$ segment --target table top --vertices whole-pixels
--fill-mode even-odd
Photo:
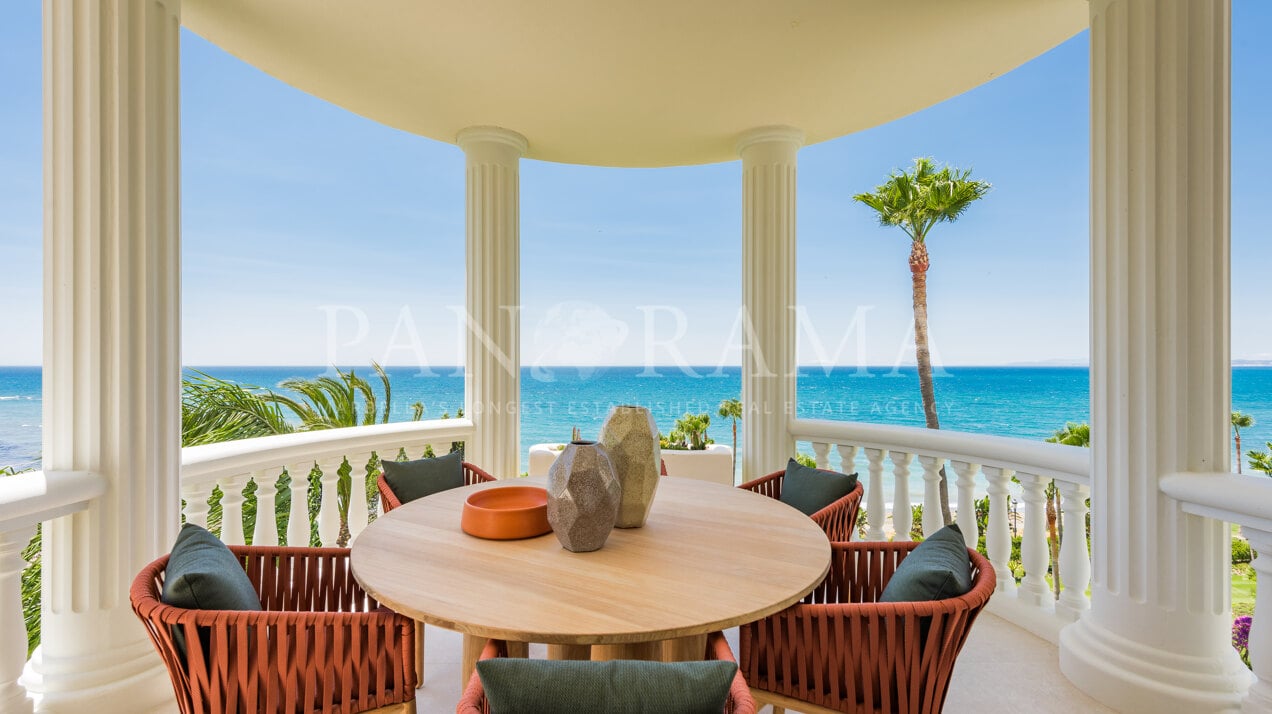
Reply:
[[[513,479],[455,489],[410,502],[375,520],[352,542],[352,574],[368,593],[390,608],[424,622],[482,637],[556,644],[615,644],[679,638],[736,626],[784,609],[811,591],[828,573],[831,550],[823,530],[804,514],[773,499],[750,491],[689,479],[669,477],[661,479],[646,527],[614,530],[602,549],[585,554],[565,551],[552,533],[522,541],[489,541],[470,536],[460,530],[462,503],[474,490],[521,485],[543,486],[546,479]]]

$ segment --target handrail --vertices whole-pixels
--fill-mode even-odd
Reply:
[[[1031,441],[1018,438],[904,426],[812,419],[792,419],[788,430],[791,436],[800,440],[851,444],[859,447],[911,453],[940,455],[951,460],[1039,474],[1082,485],[1090,485],[1090,450],[1058,444]]]
[[[1159,486],[1163,493],[1183,503],[1183,511],[1237,524],[1272,533],[1272,478],[1221,472],[1190,472],[1167,474],[1160,479]]]
[[[371,451],[387,443],[400,444],[412,441],[462,441],[472,437],[474,428],[472,420],[461,418],[402,422],[291,433],[182,448],[182,482],[187,485],[212,480],[228,472],[247,472],[293,462],[324,459],[358,452]]]
[[[107,483],[99,475],[84,471],[34,471],[0,478],[0,532],[13,531],[32,526],[42,522],[86,509],[91,501],[105,493]]]

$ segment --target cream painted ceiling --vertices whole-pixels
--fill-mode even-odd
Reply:
[[[550,161],[611,166],[662,166],[735,160],[737,137],[753,127],[784,123],[802,129],[813,144],[893,120],[956,95],[1007,72],[1086,28],[1087,0],[447,0],[183,0],[182,24],[234,55],[293,86],[389,126],[447,142],[468,125],[497,125],[522,133],[529,141],[528,157]]]

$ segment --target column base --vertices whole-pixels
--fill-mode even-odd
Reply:
[[[1243,696],[1254,679],[1232,649],[1223,657],[1204,657],[1165,652],[1128,639],[1106,629],[1088,616],[1060,631],[1059,660],[1061,672],[1079,689],[1109,707],[1124,712],[1184,711],[1197,714],[1241,711]]]
[[[54,661],[45,657],[42,646],[35,651],[28,663],[22,681],[35,702],[35,712],[78,714],[91,711],[95,714],[124,714],[175,711],[176,703],[173,687],[166,669],[148,640],[103,652],[73,657],[59,657]]]

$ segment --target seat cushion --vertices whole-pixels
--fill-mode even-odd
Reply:
[[[537,714],[578,714],[582,712],[606,712],[610,714],[719,714],[723,711],[738,665],[728,661],[703,661],[672,663],[621,660],[604,662],[538,660],[499,658],[479,661],[476,666],[492,714],[533,712]]]
[[[971,589],[971,572],[970,557],[962,534],[957,524],[951,524],[938,531],[914,548],[898,566],[879,598],[879,602],[911,602],[937,600],[961,596]]]
[[[389,461],[382,461],[384,477],[390,488],[401,503],[405,503],[437,493],[464,485],[462,452],[456,451],[440,457],[401,462]]]
[[[858,473],[847,474],[804,466],[793,459],[789,459],[781,489],[779,500],[810,516],[849,494],[857,487]]]
[[[166,604],[181,609],[259,611],[263,609],[258,595],[237,557],[214,535],[198,525],[187,523],[182,528],[173,546],[165,572],[161,600]],[[174,639],[179,650],[185,654],[184,632],[174,625]]]

